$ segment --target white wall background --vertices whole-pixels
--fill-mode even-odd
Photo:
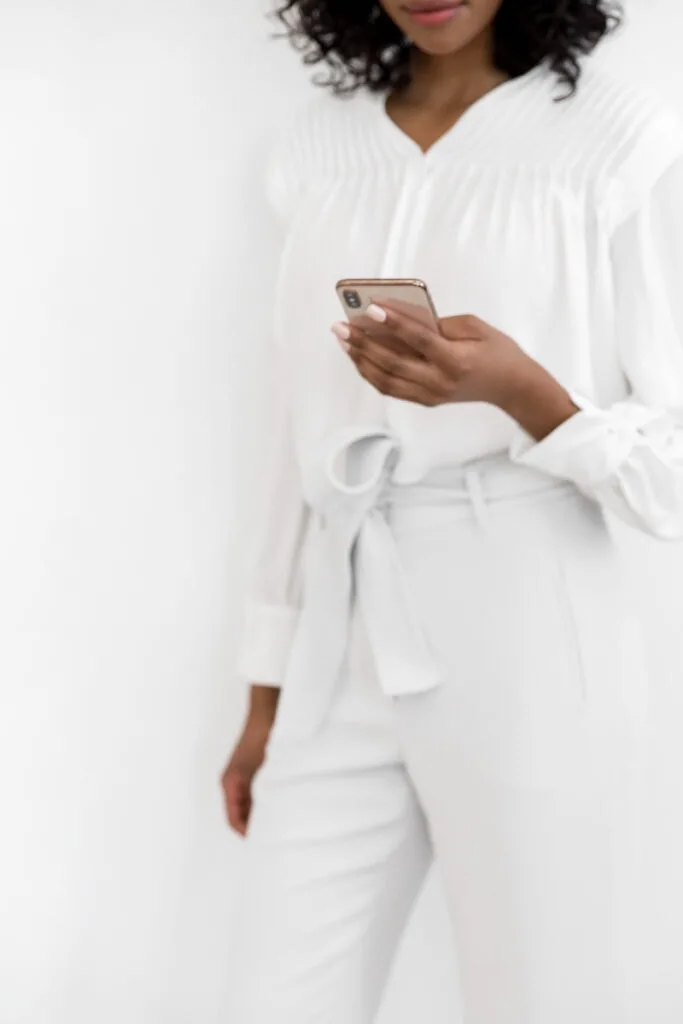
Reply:
[[[248,507],[239,492],[253,483],[249,459],[261,440],[255,393],[273,260],[261,209],[250,183],[246,154],[281,108],[307,86],[286,45],[269,42],[259,9],[225,0],[1,0],[0,22],[0,1024],[219,1024],[231,973],[227,953],[231,900],[241,848],[223,825],[217,780],[241,717],[243,696],[229,678],[243,569],[241,554]],[[636,571],[648,582],[645,608],[652,640],[656,715],[648,831],[653,873],[653,955],[647,984],[652,1024],[683,1020],[683,885],[675,886],[683,854],[683,788],[678,740],[683,726],[683,644],[677,623],[683,591],[683,551],[629,536],[624,542]],[[407,936],[382,1019],[387,1024],[456,1022],[450,941],[437,886],[431,885]],[[637,28],[605,53],[683,96],[675,65],[683,15],[675,0],[632,0]]]

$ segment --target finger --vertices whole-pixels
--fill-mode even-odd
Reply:
[[[249,782],[241,775],[233,772],[226,776],[223,786],[224,790],[226,811],[229,825],[239,835],[245,836],[251,808],[251,788]]]
[[[430,327],[414,319],[403,313],[372,303],[367,310],[368,317],[373,323],[372,327],[367,328],[368,333],[374,336],[378,333],[376,325],[380,325],[380,332],[387,331],[415,352],[429,361],[438,363],[445,341],[441,334]]]
[[[344,350],[348,351],[349,338],[353,335],[356,340],[371,336],[367,329],[372,328],[372,339],[389,351],[405,355],[409,355],[414,359],[425,361],[422,355],[403,342],[388,329],[368,318],[362,317],[355,317],[352,323],[340,321],[332,325],[331,329]]]
[[[375,365],[377,369],[392,377],[401,378],[425,388],[438,389],[440,377],[438,369],[406,347],[400,347],[390,341],[386,342],[383,338],[375,338],[354,326],[350,330],[348,341],[348,354],[358,365],[358,360],[363,359]]]
[[[378,343],[393,352],[412,355],[413,358],[423,358],[420,354],[402,341],[386,326],[378,323],[365,316],[361,316],[354,319],[353,323],[340,324],[334,326],[338,327],[343,326],[348,333],[361,332],[355,333],[356,337],[371,337]]]
[[[441,393],[420,383],[390,374],[365,357],[360,355],[356,364],[361,374],[379,393],[395,398],[427,406],[435,406],[441,404],[444,399]]]

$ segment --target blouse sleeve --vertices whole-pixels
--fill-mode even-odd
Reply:
[[[629,396],[604,409],[571,391],[578,412],[538,444],[526,435],[518,438],[511,448],[512,460],[573,481],[584,492],[627,523],[665,540],[683,538],[683,157],[679,155],[660,176],[638,208],[614,230],[612,250],[616,297],[616,328],[622,368],[629,385]]]
[[[310,518],[309,508],[304,501],[294,441],[293,418],[294,411],[284,346],[277,332],[275,310],[271,316],[272,328],[266,349],[264,390],[258,398],[265,415],[264,448],[259,454],[258,483],[250,518],[250,532],[247,540],[247,585],[236,668],[237,674],[246,682],[279,686],[283,680],[301,604],[303,551]],[[272,223],[279,226],[278,238],[284,235],[282,219],[283,179],[278,162],[271,156],[266,166],[264,200],[273,216]]]

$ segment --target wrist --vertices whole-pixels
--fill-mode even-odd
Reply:
[[[579,409],[568,392],[557,379],[531,358],[529,358],[523,370],[511,383],[509,388],[499,406],[538,442],[542,440],[574,415]]]

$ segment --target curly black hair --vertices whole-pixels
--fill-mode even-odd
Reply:
[[[376,0],[284,0],[275,13],[286,28],[286,34],[301,52],[306,64],[328,63],[330,74],[321,84],[329,86],[338,94],[365,88],[377,92],[403,89],[410,81],[410,44]],[[621,5],[611,0],[504,0],[494,22],[494,58],[497,67],[511,77],[519,77],[545,61],[569,89],[564,98],[575,92],[581,74],[580,57],[589,53],[621,20]]]

